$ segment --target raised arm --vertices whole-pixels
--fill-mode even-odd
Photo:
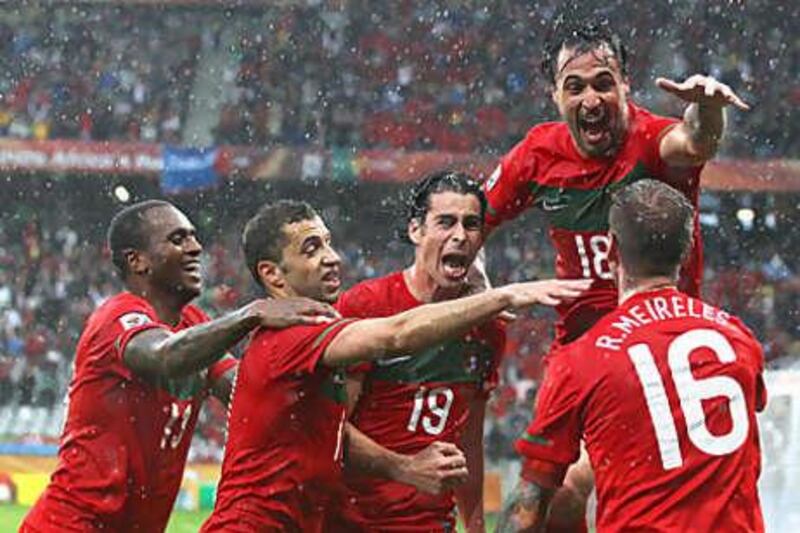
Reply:
[[[228,349],[237,343],[250,331],[259,326],[279,328],[297,324],[316,324],[331,320],[337,314],[330,306],[306,299],[284,299],[272,300],[260,299],[218,319],[194,326],[175,333],[159,328],[147,329],[135,335],[124,348],[123,359],[126,365],[138,375],[150,378],[172,378],[191,374],[206,368],[224,355]]]
[[[678,166],[688,166],[701,164],[710,159],[715,155],[725,129],[725,106],[733,105],[742,110],[749,110],[749,106],[738,97],[730,87],[708,76],[695,75],[680,83],[664,78],[657,78],[656,83],[660,88],[673,94],[690,104],[685,111],[683,121],[664,135],[659,146],[660,157],[668,164]]]
[[[503,310],[537,304],[556,305],[564,299],[574,298],[589,287],[591,280],[550,280],[515,284],[489,290],[482,293],[454,300],[420,306],[391,317],[359,320],[345,327],[328,346],[323,357],[324,363],[331,366],[351,364],[360,361],[377,359],[394,355],[407,355],[417,353],[428,346],[465,333],[475,326],[495,316]]]

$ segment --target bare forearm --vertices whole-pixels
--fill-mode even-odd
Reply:
[[[507,501],[499,518],[496,529],[496,533],[508,533],[523,532],[534,533],[543,531],[551,498],[553,493],[553,489],[545,489],[534,483],[521,479]]]
[[[407,456],[394,452],[379,445],[348,422],[346,429],[348,446],[346,468],[362,474],[402,481],[401,465],[408,460]]]
[[[476,325],[490,319],[510,306],[510,299],[505,291],[494,289],[460,299],[418,307],[393,317],[394,341],[393,351],[402,353],[415,352],[438,342],[463,334]]]
[[[724,108],[713,104],[702,104],[694,103],[689,105],[684,115],[683,125],[687,128],[690,153],[696,157],[706,160],[714,156],[717,150],[723,135],[726,121]]]
[[[124,354],[125,363],[139,374],[160,377],[172,378],[191,374],[206,368],[225,354],[228,349],[240,340],[250,331],[259,324],[258,318],[252,315],[246,307],[218,319],[183,330],[170,335],[161,330],[146,331],[137,335],[129,342]]]

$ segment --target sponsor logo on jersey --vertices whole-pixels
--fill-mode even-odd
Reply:
[[[413,357],[410,355],[403,355],[405,356],[400,356],[386,359],[382,359],[378,360],[376,364],[379,366],[390,366],[404,362],[409,360]]]
[[[567,207],[566,203],[551,202],[549,199],[545,198],[541,203],[541,208],[545,211],[549,212],[562,210]]]
[[[136,312],[132,312],[126,314],[119,318],[119,321],[124,330],[128,330],[151,322],[151,319],[146,315],[142,313]]]
[[[486,190],[489,191],[494,187],[499,180],[501,176],[502,172],[502,166],[498,165],[489,178],[486,183]]]

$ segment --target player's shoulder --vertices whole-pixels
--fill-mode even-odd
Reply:
[[[143,324],[149,322],[156,321],[156,316],[153,307],[143,298],[128,292],[121,292],[109,298],[98,307],[92,314],[89,320],[89,324],[99,326],[109,322],[120,321],[125,329]]]
[[[570,140],[570,133],[567,124],[562,121],[553,121],[537,124],[530,128],[522,142],[528,150],[535,150],[543,148],[550,149],[559,146],[561,142]]]
[[[397,271],[384,276],[365,280],[356,284],[340,296],[335,307],[345,316],[370,316],[370,311],[378,307],[384,307],[391,301],[393,296],[403,293],[406,289],[402,271]]]
[[[679,122],[678,118],[660,115],[644,107],[640,106],[633,102],[629,102],[628,107],[631,127],[631,131],[635,134],[640,133],[648,136],[658,132],[652,129],[659,130]]]
[[[210,319],[209,315],[199,307],[193,304],[188,304],[182,309],[181,313],[184,324],[191,325],[203,323],[209,321]]]

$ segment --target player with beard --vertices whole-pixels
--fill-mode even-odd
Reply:
[[[127,207],[116,215],[109,226],[108,243],[113,259],[127,290],[109,299],[91,314],[79,341],[69,391],[67,417],[60,444],[57,467],[46,490],[21,524],[22,532],[79,531],[164,531],[181,482],[189,445],[203,399],[211,392],[226,403],[237,362],[224,353],[254,328],[327,322],[337,315],[332,308],[310,300],[257,301],[212,322],[201,310],[188,303],[200,293],[202,282],[200,259],[202,249],[192,224],[182,212],[166,201],[150,200]]]
[[[473,296],[419,307],[392,316],[362,320],[342,319],[329,325],[299,326],[277,331],[262,329],[254,335],[241,362],[230,411],[228,437],[215,509],[202,531],[320,531],[327,502],[339,490],[346,415],[346,397],[342,369],[355,363],[389,357],[424,356],[425,349],[451,337],[457,337],[508,308],[542,303],[552,305],[578,294],[589,285],[583,280],[531,282],[506,286]],[[242,242],[251,275],[276,299],[302,295],[324,302],[336,302],[340,288],[340,258],[332,247],[330,232],[315,211],[305,202],[281,201],[264,206],[246,225]],[[462,474],[465,469],[462,458],[455,456],[450,468]],[[447,354],[436,354],[443,361]]]
[[[516,445],[524,460],[520,483],[508,500],[497,528],[499,532],[538,531],[546,518],[549,499],[563,478],[568,465],[578,457],[580,441],[583,437],[598,481],[597,531],[726,531],[764,531],[757,486],[760,468],[760,452],[756,412],[765,408],[766,396],[762,375],[764,362],[762,347],[740,320],[676,289],[679,266],[691,247],[693,208],[681,193],[661,182],[645,179],[618,192],[610,209],[610,236],[616,245],[612,258],[619,289],[619,307],[603,318],[579,340],[561,348],[550,356],[546,376],[540,392],[535,419]]]
[[[348,370],[349,402],[352,410],[346,476],[347,492],[341,517],[335,517],[337,531],[455,531],[456,502],[468,531],[483,531],[483,426],[486,401],[498,378],[497,373],[506,335],[502,323],[496,319],[472,329],[466,335],[435,345],[414,357],[409,354]],[[414,245],[414,263],[404,270],[358,284],[342,295],[337,307],[343,316],[364,318],[388,316],[429,303],[457,298],[467,292],[467,272],[483,242],[483,222],[486,201],[479,184],[466,174],[444,171],[425,177],[413,186],[408,201],[406,239]],[[373,474],[376,467],[409,459],[431,447],[447,445],[465,452],[469,477],[456,487],[442,470],[442,485],[434,491],[413,479],[392,480]]]
[[[625,47],[605,23],[575,21],[560,17],[544,52],[543,70],[552,82],[552,96],[563,121],[537,125],[505,156],[484,186],[489,205],[486,221],[488,230],[513,218],[532,205],[543,209],[549,228],[549,234],[556,251],[556,273],[559,278],[584,278],[596,280],[590,289],[577,300],[559,305],[554,347],[574,341],[617,305],[617,289],[609,259],[612,249],[607,234],[608,211],[613,193],[626,185],[647,177],[663,181],[681,191],[693,205],[697,206],[702,165],[715,154],[725,127],[725,106],[733,105],[746,111],[747,105],[727,86],[710,77],[695,75],[680,83],[659,78],[656,85],[690,104],[681,120],[654,115],[630,100]],[[679,287],[690,295],[697,296],[702,275],[702,246],[698,222],[695,218],[693,248],[682,266]],[[591,473],[577,471],[569,476],[559,499],[565,498],[565,508],[577,509],[577,513],[553,512],[554,521],[569,514],[582,515],[587,490],[591,491]],[[584,494],[570,504],[572,489]]]

